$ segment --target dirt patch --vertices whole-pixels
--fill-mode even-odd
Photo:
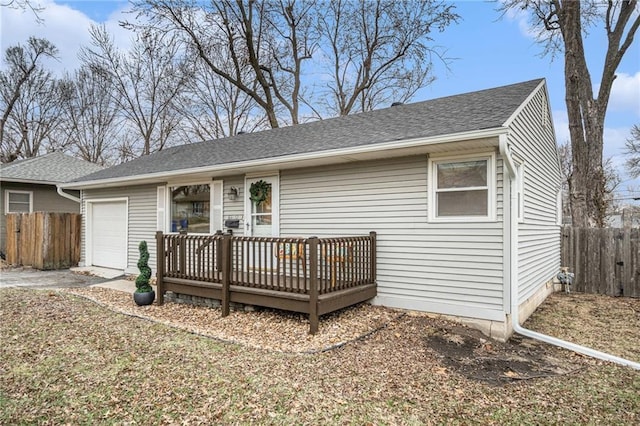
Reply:
[[[515,381],[565,374],[572,370],[566,361],[556,356],[554,348],[540,342],[514,335],[508,342],[504,343],[488,339],[476,330],[461,326],[454,326],[436,329],[434,333],[425,338],[425,345],[451,370],[469,379],[494,385],[499,385]]]

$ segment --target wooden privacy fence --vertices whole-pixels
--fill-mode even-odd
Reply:
[[[12,213],[6,215],[6,250],[7,262],[11,265],[31,266],[35,268],[44,270],[55,269],[64,269],[78,264],[80,257],[81,215],[76,213],[59,213],[36,212],[32,213]]]
[[[567,268],[575,274],[573,289],[580,292],[604,294],[612,296],[640,297],[640,229],[599,228],[583,228],[563,227],[561,247],[562,266]]]
[[[331,238],[316,238],[239,237],[228,235],[207,235],[165,234],[158,232],[156,236],[158,258],[157,275],[158,303],[163,304],[165,291],[221,300],[222,316],[228,315],[230,302],[262,306],[309,314],[311,334],[318,330],[318,316],[376,297],[376,233],[372,232],[367,236]]]

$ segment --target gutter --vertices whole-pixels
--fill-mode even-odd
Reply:
[[[304,167],[303,161],[318,161],[322,160],[334,162],[336,158],[341,158],[345,161],[354,161],[358,155],[364,155],[378,152],[407,150],[445,143],[483,139],[490,139],[503,135],[507,130],[503,127],[492,128],[430,137],[416,138],[398,141],[394,140],[376,144],[302,153],[290,154],[269,158],[259,158],[250,160],[188,168],[169,171],[163,171],[143,174],[91,180],[67,182],[61,185],[66,189],[90,189],[112,187],[125,185],[150,184],[166,181],[179,176],[199,174],[212,174],[244,172],[248,169],[255,168],[259,171],[267,169],[272,170],[277,167],[289,164],[294,164],[298,167]]]
[[[511,314],[513,331],[521,335],[573,351],[580,354],[640,370],[640,363],[623,358],[587,347],[579,345],[522,327],[519,323],[518,280],[518,232],[517,209],[512,208],[517,204],[517,196],[511,185],[509,185],[510,195],[510,220],[511,242],[510,264],[511,308]],[[499,151],[506,164],[511,183],[516,179],[516,172],[507,142],[507,135],[499,135]]]
[[[56,186],[57,192],[59,195],[63,197],[73,201],[77,203],[79,203],[81,202],[80,198],[74,196],[67,193],[63,191],[62,187],[58,186]]]

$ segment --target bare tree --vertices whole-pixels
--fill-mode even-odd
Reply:
[[[231,136],[241,132],[250,132],[267,127],[264,115],[260,113],[259,108],[252,98],[229,82],[210,72],[200,59],[196,59],[191,73],[192,77],[185,85],[185,93],[180,98],[180,109],[184,117],[181,129],[187,142],[195,139],[199,141],[204,141]]]
[[[34,157],[44,152],[49,152],[65,148],[64,143],[55,137],[55,131],[59,126],[62,120],[62,106],[65,94],[61,81],[54,79],[48,71],[39,70],[31,74],[27,83],[23,87],[7,120],[4,133],[3,158],[16,158],[20,157],[27,158]]]
[[[114,99],[112,82],[108,74],[101,73],[84,65],[71,76],[66,77],[65,89],[67,93],[63,107],[64,115],[64,121],[59,132],[63,133],[62,137],[67,141],[68,149],[74,152],[79,157],[91,162],[103,165],[113,162],[117,142],[120,138],[121,121],[118,115],[118,106]]]
[[[31,11],[34,16],[37,23],[42,23],[45,21],[41,18],[40,13],[45,9],[39,3],[34,5],[34,2],[30,0],[2,0],[0,3],[0,7],[4,7],[13,9],[17,9],[25,11],[27,10]]]
[[[0,93],[1,97],[0,140],[2,147],[2,162],[6,162],[25,155],[18,144],[9,144],[5,137],[5,128],[8,120],[27,85],[40,81],[46,73],[41,69],[40,60],[45,57],[55,58],[58,53],[57,48],[47,40],[34,37],[30,37],[25,46],[19,44],[8,48],[5,53],[4,61],[8,66],[7,71],[0,71]],[[38,78],[33,78],[34,74],[38,74]]]
[[[623,57],[631,45],[640,24],[640,17],[637,6],[637,0],[584,1],[564,0],[509,0],[501,5],[502,11],[526,9],[532,13],[532,24],[538,31],[538,40],[545,45],[545,52],[554,55],[559,52],[564,53],[566,100],[572,149],[571,200],[572,219],[574,226],[582,227],[592,225],[603,226],[606,212],[606,178],[603,164],[604,122],[615,73]],[[602,23],[609,43],[604,53],[602,73],[599,77],[599,88],[596,98],[593,92],[593,85],[584,50],[584,37],[589,27]]]
[[[563,216],[571,216],[571,205],[569,196],[572,192],[572,182],[571,178],[574,169],[571,143],[567,141],[558,147],[561,169],[563,178],[561,185],[563,200],[562,204]],[[616,191],[618,191],[622,179],[614,166],[612,158],[610,157],[603,160],[604,185],[603,208],[606,214],[609,214],[617,209]]]
[[[114,99],[123,117],[135,130],[143,144],[140,150],[132,147],[134,157],[161,150],[169,143],[179,123],[180,117],[175,106],[175,99],[179,94],[185,82],[184,67],[181,61],[178,45],[169,34],[142,32],[138,35],[130,52],[124,53],[117,48],[104,26],[93,26],[90,31],[92,39],[92,47],[82,47],[80,55],[83,64],[94,72],[101,73],[112,82],[114,90]]]
[[[366,111],[393,102],[404,102],[410,99],[417,90],[431,83],[435,78],[432,74],[432,55],[438,56],[446,65],[448,61],[434,45],[430,34],[435,30],[442,31],[450,24],[458,20],[459,16],[453,12],[455,6],[432,0],[401,1],[391,0],[337,0],[325,2],[323,12],[319,14],[319,25],[326,57],[330,58],[330,81],[328,86],[332,103],[329,107],[340,115],[346,115],[354,111]]]
[[[280,109],[287,110],[290,124],[297,124],[299,119],[302,64],[311,58],[315,45],[313,38],[311,12],[315,1],[275,0],[270,1],[240,0],[228,0],[212,1],[206,4],[193,0],[134,0],[134,10],[145,16],[147,24],[126,23],[127,27],[145,31],[150,29],[161,32],[173,31],[180,34],[184,43],[197,53],[212,73],[225,80],[248,96],[263,110],[271,128],[279,127],[281,119],[277,116]]]
[[[626,140],[625,147],[625,154],[628,156],[625,162],[625,166],[630,175],[634,178],[640,177],[640,124],[636,124],[632,127],[630,138]]]

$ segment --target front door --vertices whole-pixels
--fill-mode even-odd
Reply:
[[[245,192],[246,196],[245,203],[245,236],[275,237],[279,235],[279,180],[278,176],[247,178]]]
[[[270,176],[266,177],[246,178],[245,197],[245,236],[260,237],[277,237],[279,233],[279,185],[278,176]],[[259,271],[261,273],[272,271],[276,260],[272,257],[276,252],[273,247],[274,243],[262,240],[255,240],[247,243],[246,271]]]

